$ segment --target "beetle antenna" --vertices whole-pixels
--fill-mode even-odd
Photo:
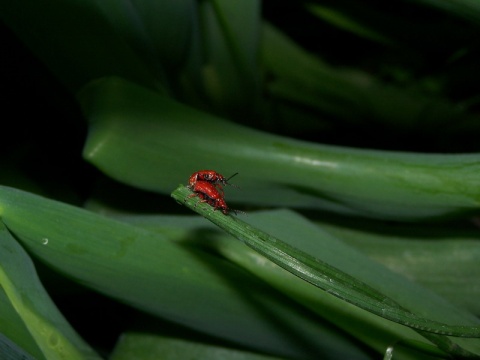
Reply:
[[[226,182],[228,181],[235,176],[239,174],[238,172],[236,173],[235,173],[228,178],[227,177]]]
[[[232,175],[228,178],[225,180],[224,185],[227,184],[236,188],[240,188],[239,186],[232,184],[228,183],[229,180],[235,176],[239,174],[238,172]]]

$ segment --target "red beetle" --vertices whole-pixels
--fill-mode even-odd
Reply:
[[[228,183],[228,179],[229,180],[238,174],[237,172],[228,178],[226,178],[222,175],[213,170],[202,170],[194,173],[190,176],[189,181],[189,186],[193,191],[193,188],[198,181],[205,181],[209,183],[214,184],[219,191],[223,194],[223,190],[222,186],[229,185],[233,186],[238,188],[238,186]]]
[[[195,192],[188,197],[198,196],[201,200],[198,202],[205,202],[212,206],[215,212],[219,208],[226,216],[232,210],[236,215],[239,211],[231,209],[227,206],[222,193],[216,188],[214,184],[206,181],[196,181],[194,185],[189,187]]]

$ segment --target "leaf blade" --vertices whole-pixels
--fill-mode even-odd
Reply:
[[[480,337],[480,322],[473,316],[466,313],[461,318],[470,325],[447,324],[435,319],[430,319],[414,314],[395,301],[365,283],[338,269],[271,235],[265,233],[231,216],[225,216],[219,212],[212,212],[208,207],[202,208],[195,208],[196,200],[187,197],[190,192],[187,188],[181,185],[171,195],[177,200],[186,199],[185,204],[190,208],[200,213],[215,224],[281,267],[315,286],[330,292],[331,294],[382,317],[419,330],[444,335],[475,338]],[[461,311],[457,311],[456,315],[448,321],[456,320]]]
[[[39,281],[30,258],[9,233],[3,223],[0,223],[0,285],[30,333],[36,344],[46,359],[101,359],[98,355],[79,337],[62,316]]]
[[[148,313],[228,340],[283,356],[315,356],[327,349],[332,355],[342,353],[348,357],[366,358],[363,351],[350,341],[334,331],[330,325],[305,314],[304,309],[297,309],[271,289],[265,288],[264,284],[240,271],[237,267],[205,252],[170,242],[166,237],[140,228],[119,222],[75,207],[6,187],[0,187],[0,206],[3,221],[27,249],[50,266],[74,279],[78,282]],[[275,322],[270,321],[274,313]]]
[[[91,121],[90,132],[84,150],[84,158],[117,180],[148,190],[167,193],[179,183],[185,182],[190,173],[201,168],[212,168],[222,172],[228,169],[243,174],[241,186],[246,190],[243,194],[232,194],[230,200],[258,205],[293,206],[321,209],[370,217],[410,221],[464,215],[480,208],[480,184],[477,174],[480,168],[480,156],[476,154],[447,155],[377,151],[319,145],[264,133],[234,124],[186,106],[119,79],[110,79],[93,83],[80,94],[80,101]]]

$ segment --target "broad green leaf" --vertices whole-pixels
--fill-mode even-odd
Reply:
[[[167,193],[180,183],[185,183],[192,172],[202,169],[214,169],[226,175],[239,172],[238,183],[245,191],[230,194],[230,200],[257,205],[293,206],[316,209],[326,209],[338,212],[398,220],[415,220],[464,214],[479,209],[480,181],[477,174],[480,169],[480,154],[452,155],[409,153],[363,150],[314,144],[261,132],[237,125],[188,107],[120,79],[113,78],[92,83],[81,92],[80,98],[86,117],[91,121],[89,134],[84,150],[84,158],[115,179],[143,189]]]
[[[341,120],[360,121],[367,116],[365,107],[368,94],[362,91],[362,87],[368,86],[372,82],[372,78],[368,77],[358,78],[344,75],[335,70],[321,59],[310,54],[270,24],[263,22],[262,31],[262,43],[261,50],[262,62],[265,66],[267,73],[274,74],[274,80],[269,83],[268,88],[274,96],[283,99],[308,106],[323,113],[332,115]],[[302,97],[302,93],[307,94]]]
[[[407,354],[406,345],[413,342],[409,347],[419,347],[428,341],[413,330],[409,328],[384,319],[343,301],[302,281],[266,259],[250,248],[239,242],[232,241],[230,236],[213,225],[206,224],[203,218],[196,216],[132,215],[110,215],[115,218],[168,236],[173,240],[182,242],[187,236],[190,244],[201,247],[205,247],[246,269],[256,276],[261,278],[272,285],[297,302],[309,308],[378,352],[383,354],[392,343],[397,343],[395,353],[402,352],[402,359],[418,359],[415,354],[411,357]],[[301,226],[304,220],[288,211],[279,210],[252,214],[249,214],[247,220],[252,216],[262,220],[264,224],[270,222],[272,227],[284,222],[289,223],[294,222]],[[208,236],[204,235],[208,228]]]
[[[466,225],[454,226],[441,224],[427,225],[412,225],[381,223],[371,221],[330,217],[317,222],[321,228],[394,271],[436,292],[455,304],[467,309],[476,315],[480,314],[480,305],[477,300],[480,295],[480,269],[478,265],[480,260],[480,234],[477,228],[470,228]]]
[[[4,360],[38,360],[41,356],[41,352],[36,359],[28,353],[14,343],[1,333],[0,334],[0,354]]]
[[[417,0],[418,3],[441,9],[445,11],[450,14],[460,16],[478,25],[480,24],[480,5],[477,1],[473,0],[460,0],[456,1],[448,0]]]
[[[130,45],[146,65],[157,80],[166,88],[171,91],[177,86],[178,74],[181,68],[185,65],[190,45],[197,8],[194,1],[178,1],[174,0],[162,1],[148,1],[144,0],[130,1],[106,1],[98,2],[98,8],[102,9],[102,13],[116,33]]]
[[[209,205],[195,207],[197,201],[187,197],[190,192],[185,187],[181,186],[171,194],[178,201],[183,202],[238,239],[287,271],[335,296],[372,313],[387,319],[418,330],[429,339],[436,342],[444,351],[452,346],[447,338],[438,334],[461,337],[480,337],[480,321],[469,313],[456,308],[441,298],[374,263],[365,258],[361,254],[329,237],[327,233],[321,233],[305,221],[301,224],[285,221],[279,222],[274,226],[268,226],[268,234],[257,228],[265,223],[251,217],[249,224],[218,212],[213,212]],[[476,340],[468,341],[454,340],[467,348],[466,353],[472,351],[480,353],[480,341]]]
[[[49,360],[60,359],[101,359],[90,347],[78,336],[59,312],[39,281],[32,262],[26,253],[11,235],[2,223],[0,223],[0,292],[5,293],[6,299],[0,294],[4,301],[8,300],[17,313],[31,337],[29,337],[18,323],[0,323],[0,333],[11,332],[11,327],[18,329],[11,340],[23,345],[25,343],[30,351],[35,351],[34,355],[38,357],[37,346],[42,357]],[[4,213],[3,208],[0,212],[3,218]],[[36,344],[30,343],[32,338]],[[2,311],[6,310],[4,306]]]
[[[417,90],[402,89],[383,83],[377,78],[363,71],[354,69],[347,70],[335,68],[309,53],[292,40],[268,23],[264,23],[263,27],[262,58],[267,72],[272,74],[274,79],[268,87],[274,96],[287,101],[293,101],[334,117],[337,121],[360,122],[372,126],[378,123],[398,127],[402,129],[409,129],[413,127],[428,128],[428,126],[449,126],[459,121],[472,121],[477,117],[467,113],[460,107],[446,99],[425,94]],[[303,92],[307,93],[305,97],[301,96]],[[317,101],[313,100],[316,96]]]
[[[2,218],[8,228],[21,242],[26,249],[51,267],[87,286],[146,312],[230,341],[264,351],[284,356],[317,357],[319,353],[348,358],[366,358],[364,352],[332,327],[310,313],[292,306],[291,302],[235,266],[202,250],[169,241],[168,237],[138,227],[123,223],[71,206],[6,187],[0,187],[0,206]]]
[[[226,1],[211,0],[200,2],[199,6],[200,26],[202,37],[201,51],[204,58],[204,65],[202,72],[205,87],[215,112],[223,114],[228,114],[232,117],[252,117],[257,110],[261,90],[258,58],[260,35],[260,0],[236,0]]]
[[[16,34],[48,67],[68,89],[74,92],[91,80],[100,77],[111,75],[121,76],[150,87],[158,86],[151,72],[147,71],[143,61],[127,44],[126,39],[122,39],[103,16],[97,1],[85,0],[29,0],[20,2],[0,2],[0,17]]]
[[[377,31],[371,29],[345,14],[333,8],[316,4],[307,4],[307,8],[315,15],[324,20],[338,27],[351,32],[359,36],[388,45],[393,45],[392,40]]]
[[[20,357],[24,355],[28,358],[28,356],[38,360],[45,359],[45,357],[32,336],[22,318],[21,318],[3,289],[4,288],[0,288],[0,341],[1,345],[0,354],[9,354]]]
[[[185,360],[203,359],[216,360],[280,360],[280,358],[262,355],[240,350],[231,349],[224,347],[199,343],[162,336],[142,333],[130,332],[122,335],[109,360],[129,360],[133,359],[152,360],[176,360],[180,359]]]

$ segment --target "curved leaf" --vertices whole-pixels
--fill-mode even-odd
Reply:
[[[317,357],[321,353],[332,357],[366,358],[364,352],[348,339],[334,331],[333,327],[301,309],[293,307],[291,302],[232,264],[209,253],[170,241],[166,236],[114,220],[68,205],[6,187],[0,187],[0,206],[2,219],[8,228],[30,252],[50,266],[80,283],[146,312],[230,341],[282,356],[305,357]]]
[[[450,342],[446,337],[439,338],[438,334],[459,337],[480,338],[480,322],[476,317],[449,304],[434,294],[390,272],[381,266],[365,260],[362,255],[345,246],[338,244],[330,249],[324,243],[333,243],[327,234],[318,234],[322,241],[308,242],[316,228],[305,222],[300,226],[295,223],[295,231],[282,230],[294,224],[284,220],[275,228],[269,228],[276,236],[268,234],[232,216],[226,216],[219,211],[215,212],[209,205],[197,206],[198,200],[187,196],[191,193],[185,186],[180,186],[171,194],[175,199],[193,209],[285,270],[343,300],[384,318],[418,330],[429,339],[439,344],[443,350],[451,350]],[[466,342],[459,340],[467,349],[456,349],[463,356],[471,351],[480,352],[480,342]],[[314,251],[315,256],[305,252],[302,248],[307,248]],[[297,243],[300,247],[291,246],[292,241]],[[282,241],[285,236],[289,241]],[[262,222],[254,222],[256,226]],[[308,238],[303,240],[302,235]]]
[[[398,302],[369,285],[321,260],[310,255],[300,249],[294,247],[276,237],[261,231],[236,218],[224,215],[219,211],[215,213],[209,205],[196,207],[198,200],[187,196],[192,193],[185,186],[181,185],[171,195],[179,202],[184,201],[190,208],[195,210],[235,237],[244,242],[265,257],[286,270],[308,282],[327,291],[331,294],[384,318],[388,319],[419,330],[452,336],[467,337],[480,337],[480,321],[476,321],[475,317],[459,312],[452,319],[457,321],[461,319],[470,324],[443,323],[441,319],[430,319],[412,312]],[[415,293],[417,297],[419,290],[415,291],[405,291],[405,293]],[[345,248],[341,256],[346,257],[348,253]],[[308,231],[304,228],[302,232]]]
[[[0,285],[6,296],[15,310],[43,355],[47,359],[93,359],[101,359],[74,331],[59,312],[41,284],[38,278],[30,258],[10,234],[4,225],[0,222]],[[30,341],[29,337],[25,334],[17,333],[19,342]],[[9,328],[14,325],[10,323],[0,323],[0,334],[5,326]]]
[[[84,157],[113,178],[140,188],[167,193],[179,183],[185,182],[190,174],[203,168],[211,168],[225,174],[238,172],[242,175],[240,185],[246,190],[240,194],[232,194],[230,200],[258,205],[294,206],[306,208],[318,208],[358,215],[399,220],[415,220],[460,214],[480,210],[480,154],[453,155],[408,153],[362,150],[314,144],[261,132],[227,122],[208,114],[196,110],[117,78],[111,78],[92,83],[79,96],[87,118],[91,121],[89,136],[84,149]]]

